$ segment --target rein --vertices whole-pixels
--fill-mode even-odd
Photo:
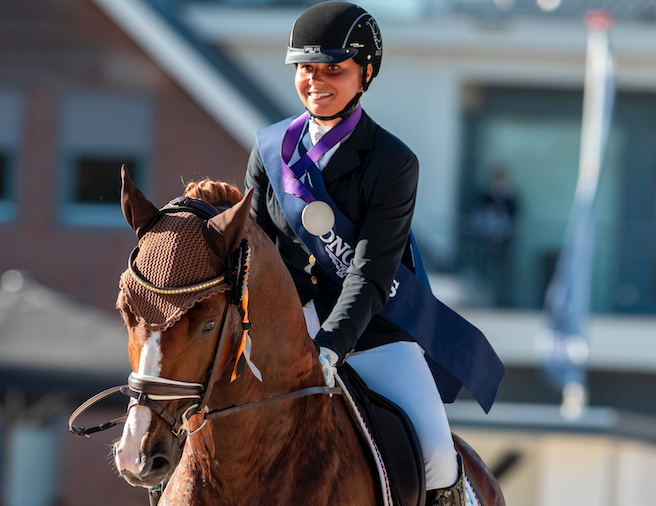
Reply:
[[[253,409],[268,406],[280,402],[317,394],[336,394],[341,395],[342,391],[341,387],[316,386],[318,387],[310,387],[299,390],[262,399],[242,405],[237,405],[226,408],[207,412],[204,418],[206,420],[211,420],[221,418]]]
[[[339,387],[310,387],[299,390],[262,399],[241,405],[236,405],[221,409],[210,411],[204,411],[203,425],[190,432],[185,412],[182,416],[181,428],[189,434],[193,434],[202,428],[207,420],[213,420],[239,413],[289,400],[317,394],[341,395],[343,390]],[[69,431],[76,435],[87,437],[94,433],[109,429],[126,421],[127,415],[117,418],[94,427],[88,428],[72,425],[76,418],[84,411],[98,402],[120,391],[122,394],[128,385],[111,387],[91,398],[79,407],[71,416],[69,420]],[[149,400],[147,395],[140,394]],[[143,403],[149,407],[149,403]],[[187,410],[196,406],[190,406]]]
[[[203,384],[179,381],[132,372],[129,376],[127,385],[116,386],[99,393],[78,407],[69,418],[69,431],[76,435],[87,437],[91,434],[109,429],[125,421],[128,414],[90,428],[74,425],[75,421],[80,414],[96,403],[118,392],[131,398],[127,411],[137,405],[146,406],[163,419],[181,444],[186,437],[202,429],[207,421],[297,398],[319,394],[342,394],[341,387],[311,387],[251,402],[246,404],[210,411],[207,406],[218,372],[220,358],[226,345],[228,310],[233,303],[237,308],[242,320],[242,338],[235,360],[235,365],[230,382],[235,379],[246,362],[255,376],[262,382],[261,374],[250,360],[251,341],[248,332],[251,325],[248,319],[248,293],[247,284],[250,256],[250,249],[245,239],[235,252],[236,258],[230,255],[226,273],[212,280],[192,286],[168,288],[156,287],[141,277],[133,266],[139,248],[133,251],[128,260],[128,269],[136,281],[147,289],[156,293],[182,293],[200,290],[221,283],[229,284],[214,357]],[[159,211],[166,213],[191,212],[207,220],[219,213],[214,207],[203,201],[187,197],[178,197]],[[158,401],[183,401],[180,416],[173,416]],[[203,423],[193,431],[189,425],[189,416],[203,413]]]

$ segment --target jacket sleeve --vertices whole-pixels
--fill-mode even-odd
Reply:
[[[419,168],[416,156],[407,148],[380,162],[385,163],[374,185],[360,229],[352,260],[335,306],[323,323],[316,340],[319,345],[334,350],[342,361],[347,353],[351,351],[374,315],[380,311],[387,302],[395,274],[398,269],[409,234],[415,203]]]
[[[270,189],[270,183],[267,175],[260,155],[256,144],[252,150],[248,163],[244,183],[246,191],[253,187],[253,197],[251,203],[251,211],[255,217],[258,224],[267,234],[275,244],[276,238],[276,231],[268,213],[266,202],[267,193]]]

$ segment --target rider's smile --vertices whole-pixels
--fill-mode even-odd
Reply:
[[[313,114],[317,116],[331,116],[341,111],[355,96],[362,89],[361,82],[362,69],[353,59],[349,59],[336,64],[320,63],[306,63],[298,64],[296,68],[295,81],[296,89],[305,107]],[[333,125],[338,123],[340,119],[324,121],[314,119],[318,124]]]

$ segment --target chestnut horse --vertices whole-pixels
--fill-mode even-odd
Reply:
[[[217,271],[229,277],[236,269],[228,260],[248,242],[246,303],[231,303],[230,289],[240,280],[225,281],[217,275],[219,290],[209,296],[195,296],[192,305],[159,328],[144,319],[136,295],[122,290],[117,303],[129,331],[129,357],[133,372],[130,382],[133,398],[121,439],[114,446],[115,462],[121,475],[132,485],[150,488],[168,479],[160,505],[310,505],[373,506],[382,503],[377,479],[340,395],[328,395],[314,345],[307,332],[301,303],[290,275],[271,241],[250,216],[250,192],[243,200],[234,186],[207,181],[189,185],[186,194],[213,204],[221,213],[208,220],[189,212],[166,216],[178,229],[188,223],[205,228],[201,241],[209,242],[216,255]],[[141,239],[123,279],[155,270],[177,270],[176,262],[162,262],[157,247],[148,247],[148,241],[167,236],[173,242],[180,235],[170,235],[158,210],[136,189],[124,173],[122,204],[127,219]],[[456,438],[456,448],[463,456],[466,472],[482,505],[504,505],[499,486],[474,451]],[[212,419],[212,412],[314,387],[323,387],[320,392]],[[253,366],[234,380],[231,374],[242,353],[248,320],[252,326],[242,362]],[[151,302],[157,306],[159,294],[149,284]],[[180,241],[183,254],[194,255],[194,248]],[[196,392],[188,400],[179,392],[185,389]],[[146,398],[153,399],[164,409],[154,408]],[[178,393],[167,397],[169,387]],[[169,279],[169,271],[157,279]],[[184,446],[178,441],[186,436]]]

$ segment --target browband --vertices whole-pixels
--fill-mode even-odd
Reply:
[[[200,217],[206,221],[219,214],[219,211],[212,205],[202,200],[186,196],[180,196],[170,201],[170,202],[160,209],[160,212],[170,214],[180,212],[190,212]]]

